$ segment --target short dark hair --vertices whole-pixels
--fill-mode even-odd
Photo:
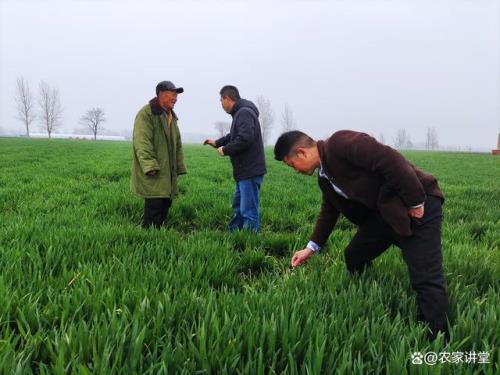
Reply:
[[[227,97],[231,99],[231,100],[235,102],[239,100],[240,98],[239,92],[237,88],[237,87],[230,85],[225,85],[220,91],[220,95],[223,97]]]
[[[311,137],[304,133],[300,131],[295,130],[281,134],[277,141],[275,145],[274,150],[275,159],[279,161],[283,161],[285,157],[289,155],[299,147],[309,148],[315,145],[316,143]]]

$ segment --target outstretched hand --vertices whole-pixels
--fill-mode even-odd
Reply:
[[[422,206],[415,208],[410,208],[408,211],[409,216],[412,217],[419,219],[423,217],[424,215],[424,207],[422,204]]]
[[[203,145],[207,145],[207,144],[215,148],[216,146],[215,141],[210,139],[206,139],[203,143]]]
[[[301,250],[296,252],[293,256],[291,262],[292,267],[297,267],[303,264],[307,259],[311,257],[314,253],[311,249],[307,248]]]

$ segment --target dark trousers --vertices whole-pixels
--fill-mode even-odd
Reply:
[[[413,289],[417,294],[418,314],[418,319],[429,324],[431,331],[430,339],[434,339],[440,330],[448,337],[448,327],[447,322],[450,316],[450,306],[443,274],[441,240],[442,204],[439,198],[428,196],[424,208],[424,216],[420,219],[412,219],[412,229],[413,235],[409,237],[402,237],[396,234],[388,224],[377,214],[372,215],[367,222],[360,226],[356,234],[345,250],[345,259],[348,270],[352,273],[361,272],[370,265],[373,260],[384,252],[389,246],[393,244],[401,248],[403,258],[408,268],[411,285]]]
[[[149,228],[151,225],[158,229],[162,226],[166,218],[167,214],[172,202],[170,198],[145,198],[144,210],[143,223],[143,228]]]

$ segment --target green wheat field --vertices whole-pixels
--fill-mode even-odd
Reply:
[[[448,201],[444,204],[443,243],[445,274],[455,316],[450,342],[444,343],[441,337],[430,344],[426,338],[426,327],[416,322],[416,302],[399,249],[392,248],[374,262],[374,267],[359,277],[351,277],[344,267],[343,250],[357,229],[342,218],[322,254],[314,257],[304,266],[293,271],[289,265],[291,254],[306,245],[322,200],[315,179],[300,175],[272,159],[272,148],[266,149],[268,169],[261,192],[262,234],[226,232],[234,186],[229,159],[219,157],[212,148],[186,144],[184,151],[188,174],[180,177],[180,195],[170,210],[167,226],[159,231],[140,229],[143,201],[130,193],[131,143],[124,142],[12,139],[0,139],[0,374],[321,374],[500,374],[500,157],[483,154],[405,151],[405,157],[437,177]],[[412,353],[487,353],[487,362],[412,364]]]

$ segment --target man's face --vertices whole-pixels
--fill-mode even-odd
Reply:
[[[285,164],[291,167],[298,173],[304,174],[309,176],[313,174],[317,166],[312,159],[308,149],[304,148],[300,148],[293,152],[287,156],[283,160]]]
[[[234,103],[231,99],[227,97],[221,96],[220,100],[221,102],[222,107],[226,113],[230,113],[233,107]]]
[[[158,96],[159,102],[161,107],[169,111],[173,109],[175,104],[177,100],[177,92],[173,91],[161,91]]]

